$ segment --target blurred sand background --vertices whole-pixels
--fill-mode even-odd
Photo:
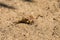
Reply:
[[[60,40],[60,0],[33,0],[33,2],[30,2],[22,0],[0,0],[0,3],[3,3],[10,6],[14,7],[16,9],[11,9],[4,7],[0,5],[0,40]],[[26,21],[26,22],[18,22],[20,21]],[[25,19],[29,19],[27,21]],[[22,20],[23,19],[25,20]]]

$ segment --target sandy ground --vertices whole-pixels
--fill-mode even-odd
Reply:
[[[0,0],[0,40],[60,40],[60,0],[36,0],[30,1],[26,0],[28,1],[24,0]]]

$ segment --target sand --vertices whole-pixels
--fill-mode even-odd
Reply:
[[[32,0],[34,1],[30,0],[32,1],[22,0],[0,0],[0,40],[60,40],[60,1],[58,0]]]

